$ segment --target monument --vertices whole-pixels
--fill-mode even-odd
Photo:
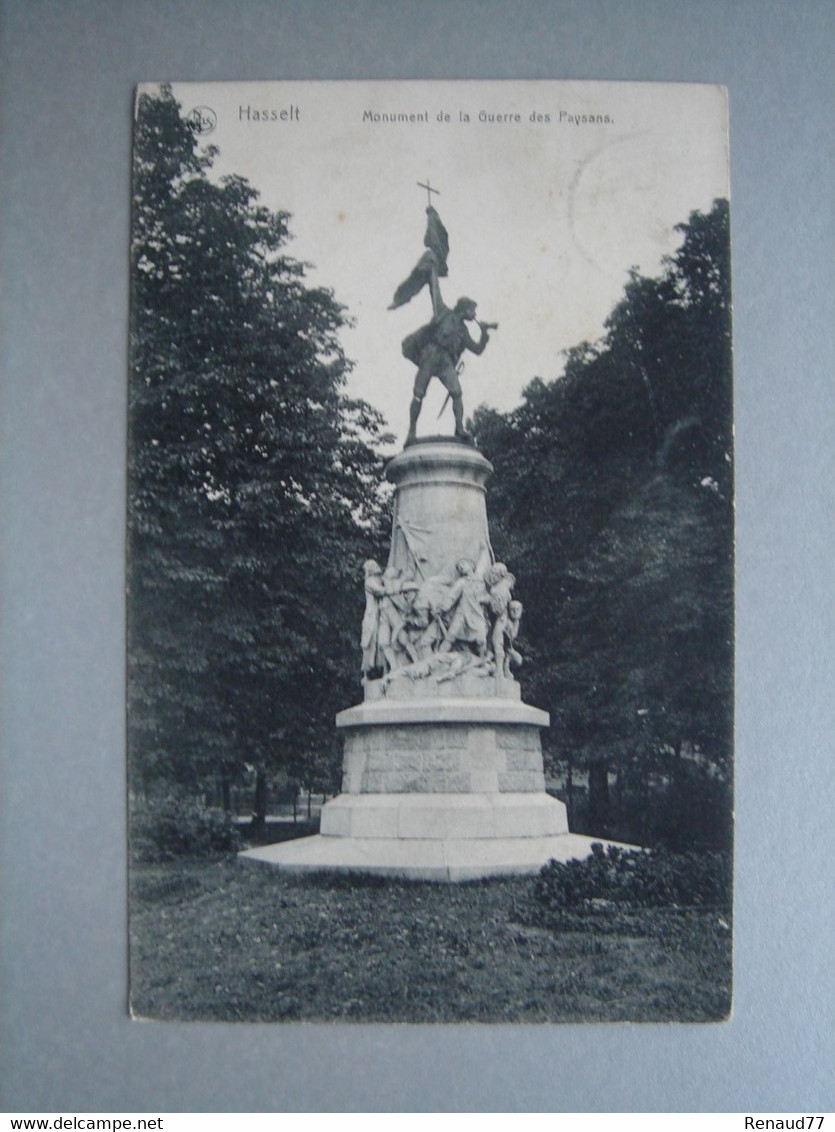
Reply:
[[[548,713],[523,702],[516,672],[524,660],[517,645],[523,605],[514,598],[515,577],[504,563],[496,562],[490,539],[485,489],[493,468],[465,431],[459,371],[464,350],[482,354],[496,325],[476,321],[476,302],[462,297],[451,309],[443,302],[439,279],[447,274],[448,234],[430,200],[423,254],[407,279],[397,288],[391,308],[402,306],[428,287],[432,304],[432,320],[403,340],[403,355],[417,366],[406,445],[388,464],[385,475],[395,486],[391,545],[386,568],[371,559],[361,568],[367,602],[360,633],[362,702],[337,714],[336,725],[344,733],[343,792],[322,808],[320,835],[245,851],[242,856],[292,870],[340,870],[449,881],[538,871],[550,858],[564,860],[589,854],[591,839],[569,833],[565,805],[546,793],[539,731],[549,723]],[[417,427],[424,395],[433,376],[443,383],[453,406],[455,435],[418,438]],[[470,336],[467,322],[479,325],[479,339]]]

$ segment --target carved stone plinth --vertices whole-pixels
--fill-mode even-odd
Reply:
[[[470,560],[479,571],[492,562],[486,504],[486,483],[493,470],[491,464],[476,448],[459,443],[439,441],[411,446],[392,459],[386,469],[386,477],[396,485],[389,567],[415,574],[420,580],[435,577],[454,578],[456,562],[463,558]]]
[[[538,727],[523,724],[457,723],[401,723],[356,726],[346,733],[342,790],[345,797],[380,793],[469,794],[543,793],[545,785]]]
[[[550,722],[547,713],[522,702],[520,686],[509,667],[521,660],[513,645],[518,624],[508,614],[514,577],[493,562],[484,492],[492,466],[472,445],[435,440],[409,447],[390,462],[386,476],[396,485],[391,550],[386,572],[374,563],[366,563],[367,616],[363,624],[364,702],[339,713],[335,722],[345,736],[342,793],[322,808],[320,836],[247,851],[243,856],[295,871],[315,869],[368,872],[437,880],[454,880],[537,871],[551,858],[564,860],[589,854],[591,841],[568,832],[565,805],[546,794],[539,730]]]

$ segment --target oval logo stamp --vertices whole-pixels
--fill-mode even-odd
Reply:
[[[186,119],[192,126],[196,132],[202,135],[211,133],[215,128],[217,124],[217,116],[214,110],[210,107],[203,105],[193,108]]]

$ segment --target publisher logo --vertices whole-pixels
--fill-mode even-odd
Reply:
[[[213,132],[217,124],[217,116],[214,110],[207,106],[198,106],[191,111],[187,118],[187,120],[198,134],[204,135]]]

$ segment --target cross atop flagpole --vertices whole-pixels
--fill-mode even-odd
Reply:
[[[431,206],[431,194],[434,193],[440,196],[440,191],[432,187],[428,177],[426,183],[418,182],[418,186],[427,190],[427,196],[428,206]]]

